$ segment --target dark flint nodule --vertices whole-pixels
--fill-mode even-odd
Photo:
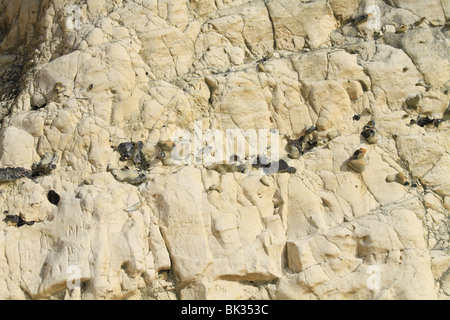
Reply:
[[[50,190],[47,195],[47,197],[51,204],[58,205],[60,198],[59,194],[52,190]]]
[[[8,222],[13,224],[17,227],[20,227],[24,225],[28,225],[30,226],[34,224],[36,222],[34,221],[27,221],[23,220],[20,216],[16,215],[8,215],[2,220],[7,223],[9,223]]]
[[[374,135],[375,131],[372,129],[367,129],[363,131],[362,130],[361,134],[363,137],[367,139],[368,138],[372,135]]]

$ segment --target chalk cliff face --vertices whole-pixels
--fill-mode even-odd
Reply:
[[[450,183],[449,36],[450,2],[446,0],[314,0],[302,1],[280,0],[94,0],[78,1],[44,0],[16,1],[0,0],[0,299],[448,299],[450,295],[450,259],[449,236]],[[237,139],[230,159],[222,147],[230,144],[226,130]],[[270,160],[270,168],[262,162],[264,152]]]

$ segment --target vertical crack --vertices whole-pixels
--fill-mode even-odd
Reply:
[[[268,17],[272,27],[273,41],[273,50],[276,51],[278,46],[277,45],[276,32],[273,20],[271,16],[270,10],[268,6],[268,2],[269,1],[265,0],[264,3],[265,6],[267,11]]]

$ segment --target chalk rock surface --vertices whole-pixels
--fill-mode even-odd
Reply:
[[[315,0],[309,1],[271,0],[123,0],[70,1],[48,0],[14,1],[0,0],[0,166],[3,175],[0,180],[0,299],[449,299],[450,295],[450,110],[449,100],[450,77],[450,6],[448,1]],[[10,172],[30,172],[10,178]],[[372,12],[369,19],[355,19]],[[271,161],[262,163],[263,154]]]

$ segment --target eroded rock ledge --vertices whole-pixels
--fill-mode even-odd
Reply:
[[[0,102],[2,118],[0,136],[0,299],[435,299],[448,299],[450,292],[449,210],[450,206],[449,7],[448,1],[280,0],[198,0],[4,1],[0,1]],[[242,162],[256,157],[247,138],[246,152],[232,163],[209,167],[197,159],[220,153],[207,137],[201,142],[202,154],[184,148],[184,161],[172,161],[185,142],[178,133],[204,134],[235,129],[242,133],[253,131],[277,132],[277,138],[266,147],[273,151],[278,144],[283,166],[274,171]],[[369,11],[379,14],[379,24],[366,24],[359,18]],[[379,276],[379,286],[373,287],[372,276]]]

